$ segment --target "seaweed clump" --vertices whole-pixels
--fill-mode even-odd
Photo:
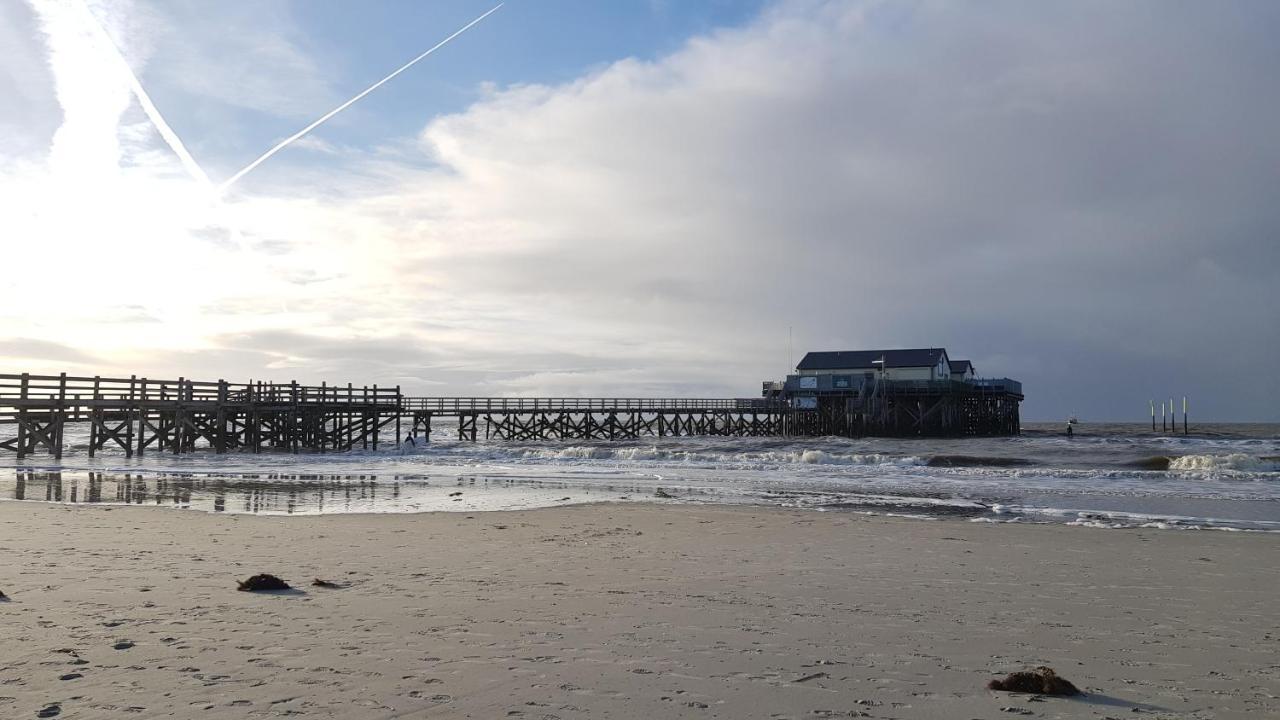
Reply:
[[[238,590],[251,592],[287,590],[292,589],[290,585],[281,579],[273,575],[267,574],[257,574],[244,581],[238,581]]]
[[[1003,679],[993,679],[987,684],[988,689],[1002,691],[1020,693],[1030,693],[1059,696],[1072,696],[1081,694],[1080,690],[1073,684],[1064,678],[1059,677],[1053,669],[1041,665],[1032,671],[1023,671],[1011,673]]]

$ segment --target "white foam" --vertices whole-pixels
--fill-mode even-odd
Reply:
[[[1260,472],[1271,472],[1280,471],[1280,462],[1260,458],[1242,453],[1233,453],[1224,455],[1204,455],[1196,454],[1183,456],[1172,459],[1168,468],[1173,471],[1203,471],[1230,470]]]

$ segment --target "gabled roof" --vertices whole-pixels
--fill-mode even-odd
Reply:
[[[885,368],[930,367],[938,364],[939,360],[947,354],[944,348],[921,348],[919,349],[902,349],[810,352],[805,355],[797,366],[797,370],[878,369],[881,365],[875,361],[883,359]]]
[[[972,363],[968,360],[949,360],[950,372],[954,374],[964,374],[965,372],[972,371],[973,369]]]

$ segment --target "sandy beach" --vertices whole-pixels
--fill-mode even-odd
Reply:
[[[7,718],[215,717],[432,718],[1007,718],[1259,718],[1280,716],[1280,570],[1276,535],[1204,531],[1123,530],[912,520],[850,514],[673,505],[593,505],[521,512],[284,518],[139,508],[76,507],[0,502],[1,601],[0,716]],[[985,690],[991,676],[1047,664],[1089,693],[1078,699],[1040,698]],[[281,595],[236,592],[236,580],[261,572],[277,573],[298,589]],[[310,586],[314,577],[341,583],[339,590]]]

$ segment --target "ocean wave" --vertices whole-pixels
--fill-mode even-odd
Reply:
[[[1119,511],[1087,510],[1054,507],[1020,506],[1006,509],[1004,513],[991,512],[998,517],[985,516],[972,519],[977,522],[1023,522],[1026,515],[1043,518],[1055,518],[1069,526],[1102,529],[1222,530],[1280,533],[1280,522],[1263,520],[1238,520],[1198,516],[1172,515],[1159,515],[1150,513]]]
[[[1029,459],[1016,457],[992,456],[948,455],[936,455],[929,458],[926,464],[930,467],[1019,467],[1037,465],[1035,461]]]
[[[1143,458],[1125,463],[1125,466],[1143,470],[1158,471],[1167,471],[1173,458],[1161,455]]]
[[[497,451],[492,459],[549,460],[575,461],[580,460],[638,462],[668,462],[684,464],[703,464],[736,466],[753,465],[847,465],[866,466],[889,465],[904,467],[927,465],[927,459],[915,456],[901,456],[879,453],[840,453],[817,449],[799,449],[786,451],[728,452],[704,450],[664,449],[653,446],[618,446],[583,445],[525,448],[507,452]]]
[[[1225,455],[1187,455],[1169,459],[1167,469],[1173,471],[1206,471],[1227,470],[1257,472],[1273,472],[1280,471],[1280,462],[1273,458],[1258,457],[1241,453],[1233,453]]]

